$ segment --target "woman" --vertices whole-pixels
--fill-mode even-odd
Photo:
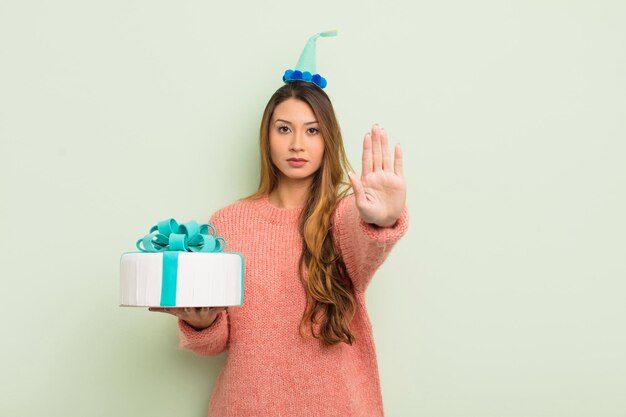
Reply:
[[[364,137],[362,178],[349,174],[354,194],[347,195],[349,185],[345,180],[349,168],[339,128],[330,100],[321,88],[309,82],[292,81],[277,90],[266,105],[260,129],[261,177],[258,192],[216,212],[210,221],[227,240],[229,251],[242,253],[245,261],[246,289],[244,305],[240,307],[189,309],[152,309],[177,315],[182,346],[200,355],[216,355],[228,349],[226,363],[215,384],[210,406],[209,416],[383,416],[382,401],[371,326],[365,307],[365,290],[373,275],[408,226],[408,214],[405,205],[406,186],[403,178],[401,149],[397,144],[392,166],[386,133],[376,125]]]

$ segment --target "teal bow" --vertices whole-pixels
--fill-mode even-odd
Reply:
[[[183,251],[192,252],[222,252],[226,245],[225,239],[217,236],[215,227],[210,224],[199,224],[193,220],[183,224],[179,224],[172,218],[161,221],[150,229],[150,233],[137,241],[136,246],[140,251],[145,252]]]

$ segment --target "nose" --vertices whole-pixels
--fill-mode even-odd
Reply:
[[[304,149],[305,140],[304,135],[303,133],[298,131],[292,135],[292,137],[290,145],[290,150],[296,152],[303,151]]]

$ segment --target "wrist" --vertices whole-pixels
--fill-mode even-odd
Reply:
[[[209,313],[208,317],[202,318],[203,319],[194,320],[191,322],[184,320],[187,325],[196,331],[202,331],[207,329],[214,325],[220,316],[220,311],[214,311]]]
[[[215,319],[208,323],[200,323],[202,324],[196,323],[191,323],[187,321],[183,320],[186,324],[194,330],[197,331],[201,331],[205,330],[210,327],[215,321]]]
[[[385,228],[394,226],[397,222],[398,218],[396,217],[392,217],[394,218],[387,218],[385,219],[368,221],[364,220],[364,222],[368,224],[370,226],[376,228]]]
[[[186,324],[194,330],[197,331],[202,331],[211,326],[209,325],[204,327],[202,326],[197,326],[190,323],[186,321],[185,322]]]

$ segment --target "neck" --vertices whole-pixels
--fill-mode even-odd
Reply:
[[[276,189],[269,194],[269,202],[274,206],[280,208],[290,208],[303,207],[307,201],[311,180],[307,181],[293,181],[285,178],[281,178]]]

